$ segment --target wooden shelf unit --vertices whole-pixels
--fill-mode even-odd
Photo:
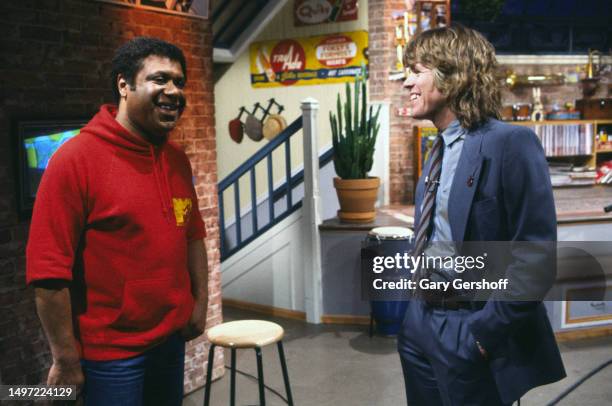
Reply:
[[[596,141],[596,137],[601,128],[605,126],[608,134],[612,133],[612,119],[607,120],[548,120],[533,122],[535,121],[513,121],[508,123],[518,125],[531,127],[546,126],[587,125],[593,125],[591,148],[587,153],[552,155],[547,155],[547,159],[561,161],[565,159],[574,161],[574,163],[595,167],[604,160],[611,159],[610,152],[612,152],[612,144],[610,147],[600,148]]]

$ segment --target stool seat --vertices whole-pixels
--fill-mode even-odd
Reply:
[[[240,320],[220,324],[209,329],[206,336],[210,342],[206,381],[206,390],[204,400],[204,406],[209,406],[210,402],[211,384],[215,346],[230,348],[231,352],[230,381],[230,405],[235,406],[236,366],[236,349],[252,348],[256,352],[260,406],[265,406],[264,379],[262,355],[262,347],[271,344],[276,343],[278,350],[287,397],[286,401],[289,406],[293,406],[293,402],[282,341],[284,330],[279,324],[262,320]]]
[[[230,348],[247,348],[262,347],[282,340],[284,333],[284,329],[279,325],[272,322],[261,320],[240,320],[238,321],[233,321],[220,324],[209,329],[207,333],[207,337],[211,343],[220,346]]]

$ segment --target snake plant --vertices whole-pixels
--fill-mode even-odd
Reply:
[[[366,87],[366,68],[362,66],[361,72],[356,75],[354,83],[354,98],[352,102],[350,85],[346,82],[346,102],[342,105],[339,93],[337,97],[337,114],[329,113],[332,132],[332,138],[334,155],[333,160],[336,173],[341,179],[362,179],[367,178],[367,173],[371,170],[373,163],[373,156],[375,149],[375,144],[380,125],[378,121],[380,105],[374,115],[372,105],[368,109]]]

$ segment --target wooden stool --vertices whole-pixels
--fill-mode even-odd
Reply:
[[[280,325],[272,322],[260,320],[242,320],[223,323],[212,328],[206,333],[210,343],[209,358],[208,362],[204,406],[209,406],[214,355],[214,348],[218,346],[231,349],[230,406],[235,406],[235,388],[236,348],[254,348],[256,354],[258,375],[260,405],[265,406],[264,381],[261,347],[271,344],[277,343],[287,397],[287,404],[293,406],[291,391],[282,341],[284,330]]]

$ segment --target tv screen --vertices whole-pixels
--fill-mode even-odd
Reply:
[[[50,120],[46,121],[19,121],[16,125],[17,163],[17,186],[19,211],[21,216],[28,216],[31,212],[39,185],[43,174],[52,156],[64,143],[78,134],[87,121],[83,120]]]

